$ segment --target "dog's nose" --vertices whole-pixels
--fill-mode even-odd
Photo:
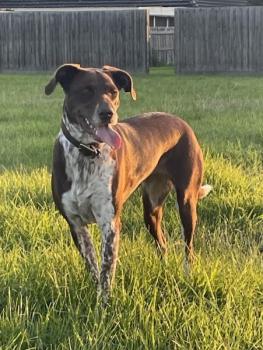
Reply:
[[[113,112],[110,110],[104,110],[106,111],[101,111],[99,114],[100,117],[103,122],[110,122],[113,115]]]

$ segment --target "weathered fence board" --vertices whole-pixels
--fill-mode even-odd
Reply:
[[[169,27],[165,28],[161,27],[154,27],[156,28],[151,28],[150,33],[149,49],[150,53],[150,66],[167,65],[174,65],[174,27]]]
[[[243,73],[263,72],[263,7],[226,7],[224,8],[177,9],[175,9],[175,62],[176,72],[180,73],[211,72],[224,72]]]
[[[8,70],[41,71],[52,70],[61,64],[68,62],[80,63],[81,65],[99,67],[105,64],[117,66],[135,72],[148,72],[148,15],[146,10],[124,10],[112,11],[96,11],[52,12],[40,11],[30,12],[0,13],[0,70],[4,71]]]

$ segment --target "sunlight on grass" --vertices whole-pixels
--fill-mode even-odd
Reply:
[[[185,275],[182,268],[183,256],[183,244],[180,239],[178,218],[174,210],[175,196],[169,197],[166,207],[166,228],[169,234],[169,254],[165,260],[158,258],[153,243],[142,222],[141,205],[138,193],[128,202],[123,214],[123,227],[121,248],[115,286],[112,298],[112,304],[106,313],[96,308],[96,291],[80,257],[72,243],[65,222],[54,209],[49,186],[50,174],[47,169],[36,169],[32,172],[20,171],[5,171],[0,177],[0,229],[2,233],[0,244],[0,298],[1,302],[0,335],[1,343],[10,348],[14,345],[43,347],[53,344],[61,348],[82,348],[83,344],[88,347],[107,348],[167,348],[174,346],[205,349],[218,348],[223,341],[226,348],[243,348],[256,343],[262,328],[258,323],[262,316],[262,262],[257,249],[259,243],[253,233],[261,227],[263,219],[258,209],[263,193],[262,183],[255,178],[251,191],[248,177],[239,168],[229,164],[221,158],[206,157],[207,181],[214,186],[214,193],[200,204],[200,224],[196,242],[196,262],[189,277]],[[100,239],[98,229],[94,226],[91,231],[99,253]],[[242,235],[233,238],[234,230],[242,230]],[[214,236],[206,237],[214,230]],[[258,332],[253,331],[257,323]],[[249,246],[244,243],[250,241]],[[241,218],[248,217],[247,221]]]

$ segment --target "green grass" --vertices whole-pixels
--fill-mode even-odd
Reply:
[[[126,206],[122,217],[123,227],[118,269],[110,306],[105,311],[96,304],[96,293],[82,260],[74,247],[65,222],[54,209],[50,188],[50,170],[53,141],[59,129],[63,93],[59,89],[49,97],[44,96],[43,89],[49,79],[49,75],[0,75],[0,82],[0,329],[0,349],[194,349],[206,350],[228,349],[263,349],[263,258],[258,251],[263,242],[262,228],[263,217],[263,80],[258,77],[218,76],[175,76],[171,68],[153,69],[150,75],[134,77],[139,101],[134,103],[123,93],[120,118],[146,111],[165,111],[180,115],[191,124],[205,152],[206,182],[214,186],[213,193],[201,202],[199,208],[199,223],[195,242],[196,262],[188,276],[183,271],[183,244],[181,240],[179,219],[175,211],[175,197],[171,196],[167,199],[164,224],[169,236],[169,252],[166,259],[160,259],[150,236],[144,227],[142,217],[142,206],[139,193],[135,193]],[[96,225],[90,228],[98,253],[100,249],[100,234]]]

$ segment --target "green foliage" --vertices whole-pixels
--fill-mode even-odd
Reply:
[[[148,76],[135,76],[139,103],[132,103],[127,95],[122,95],[121,117],[152,110],[166,111],[181,115],[193,126],[204,149],[206,170],[205,181],[214,186],[214,191],[199,205],[199,223],[195,243],[196,261],[189,275],[183,272],[183,243],[180,236],[180,224],[176,213],[174,195],[169,196],[165,210],[165,227],[169,237],[169,251],[166,258],[161,259],[156,252],[152,239],[143,226],[141,198],[137,191],[128,202],[122,216],[123,224],[121,246],[115,286],[109,307],[104,311],[96,302],[96,291],[81,259],[73,244],[64,220],[54,209],[50,188],[50,169],[53,140],[59,128],[62,94],[59,87],[53,96],[43,96],[43,87],[48,80],[47,75],[0,75],[0,157],[1,161],[0,192],[0,349],[170,349],[216,350],[221,349],[263,349],[263,296],[262,257],[258,248],[263,242],[262,230],[263,218],[263,183],[262,179],[263,161],[263,118],[262,79],[257,77],[217,76],[175,76],[172,69],[157,68]],[[100,233],[95,225],[90,228],[99,255],[100,247]]]

